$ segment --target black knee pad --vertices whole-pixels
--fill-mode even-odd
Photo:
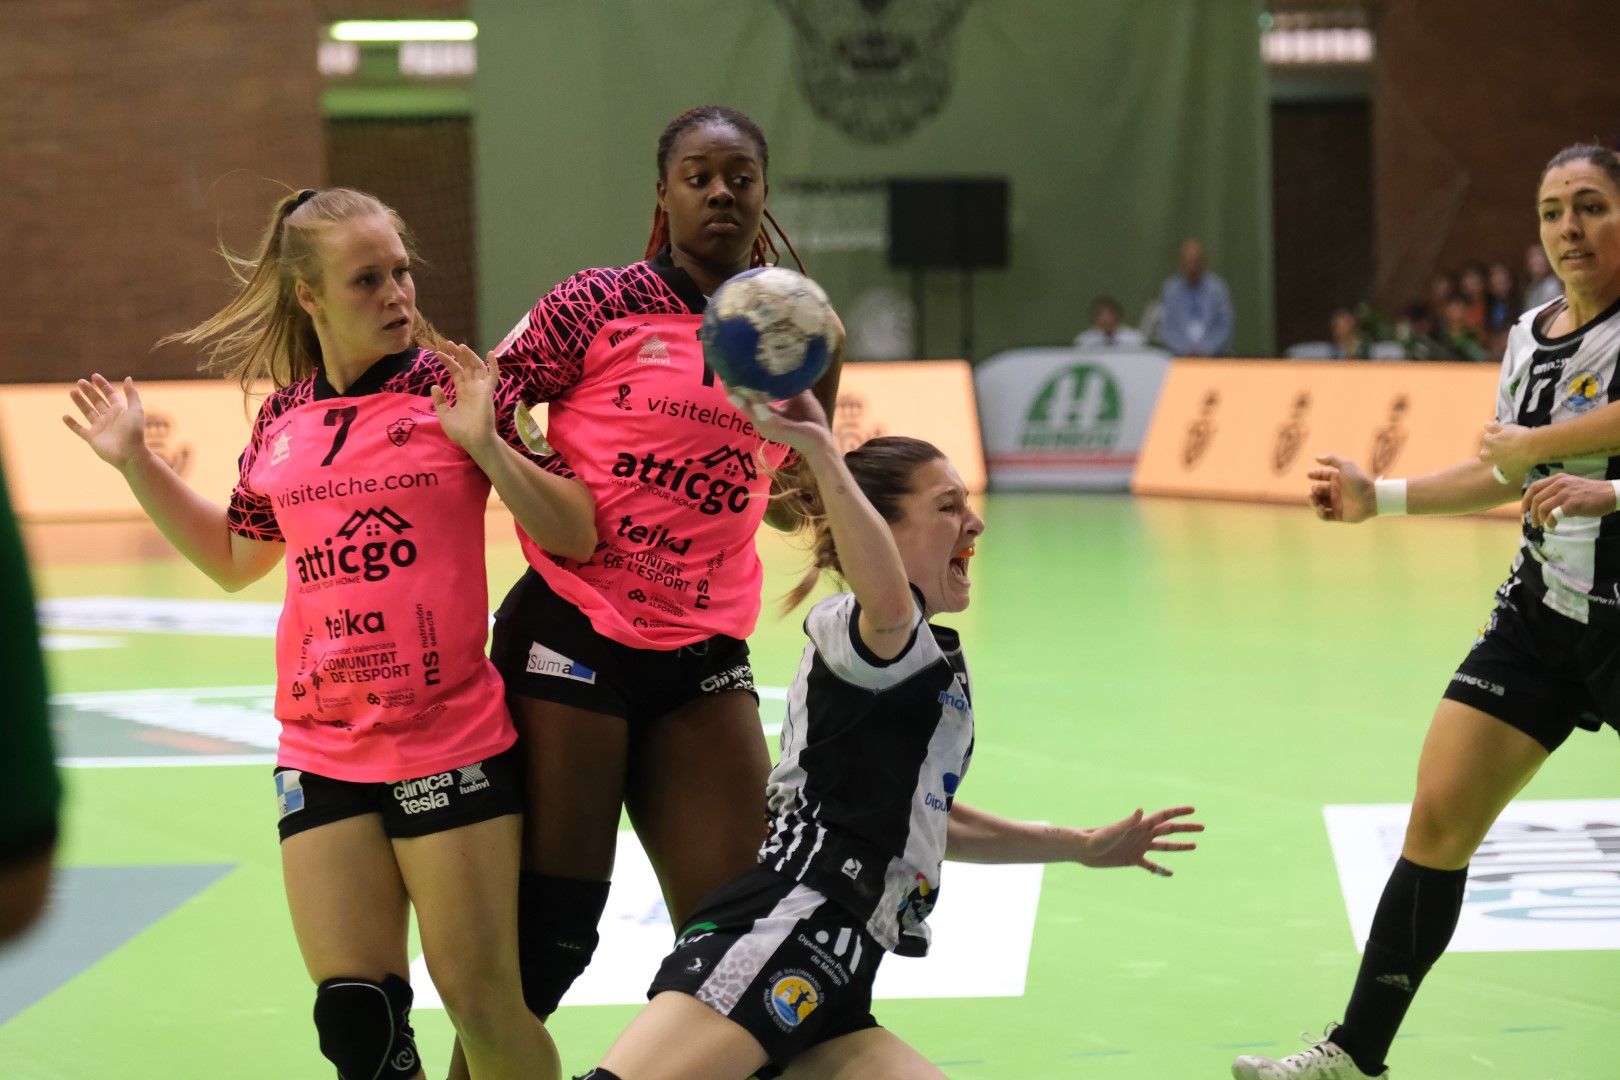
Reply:
[[[596,929],[606,904],[610,884],[524,872],[519,881],[519,960],[525,1004],[542,1021],[554,1012],[567,989],[588,965],[600,938]]]
[[[415,1075],[421,1066],[408,1016],[414,995],[406,979],[390,974],[381,983],[355,978],[336,978],[323,981],[317,988],[314,1015],[321,1053],[336,1066],[341,1080],[404,1080]]]
[[[576,1077],[575,1080],[623,1080],[618,1075],[600,1067],[599,1067],[580,1077]]]

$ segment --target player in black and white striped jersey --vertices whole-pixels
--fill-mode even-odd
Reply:
[[[884,952],[919,955],[928,949],[926,918],[938,896],[942,858],[991,863],[1071,861],[1094,867],[1133,866],[1170,876],[1150,855],[1195,847],[1165,836],[1202,830],[1184,806],[1130,816],[1107,826],[1081,830],[1010,821],[954,801],[974,743],[971,696],[957,635],[926,620],[969,606],[968,560],[983,526],[955,469],[936,448],[919,440],[883,436],[842,457],[815,397],[807,393],[777,406],[749,405],[762,434],[797,450],[813,472],[816,488],[800,493],[815,534],[816,564],[789,602],[803,600],[823,568],[837,572],[851,588],[817,603],[804,623],[809,640],[791,689],[781,757],[766,793],[774,824],[755,868],[700,903],[648,991],[651,999],[587,1080],[742,1080],[748,1076],[940,1078],[943,1073],[877,1022],[870,1012],[873,979]]]
[[[1525,314],[1510,332],[1496,412],[1479,459],[1409,480],[1368,478],[1353,462],[1326,457],[1312,473],[1311,502],[1322,519],[1356,523],[1383,512],[1466,513],[1501,505],[1517,492],[1502,483],[1532,480],[1522,497],[1525,517],[1521,547],[1485,628],[1457,670],[1434,714],[1419,762],[1417,788],[1402,850],[1376,911],[1344,1020],[1307,1049],[1279,1060],[1245,1054],[1232,1063],[1237,1080],[1356,1080],[1389,1076],[1384,1060],[1423,977],[1444,952],[1460,918],[1470,858],[1500,813],[1575,729],[1620,723],[1620,516],[1612,516],[1620,473],[1620,305],[1620,158],[1603,146],[1582,143],[1556,154],[1542,172],[1536,205],[1543,245],[1566,295]]]

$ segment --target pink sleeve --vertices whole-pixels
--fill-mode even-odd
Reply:
[[[508,375],[519,385],[521,398],[528,403],[556,400],[574,386],[582,376],[586,351],[603,324],[611,317],[603,308],[611,294],[604,270],[582,270],[557,285],[538,301],[496,348],[504,376]]]
[[[263,446],[265,429],[281,414],[279,395],[272,395],[261,406],[247,447],[239,458],[239,477],[227,507],[227,527],[233,532],[250,539],[271,542],[284,541],[271,500],[251,487],[249,476]]]

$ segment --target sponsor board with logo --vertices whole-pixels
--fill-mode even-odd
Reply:
[[[1138,494],[1304,503],[1310,486],[1306,474],[1319,455],[1332,454],[1356,461],[1369,475],[1412,476],[1470,460],[1478,451],[1484,422],[1494,418],[1499,370],[1493,365],[1458,363],[1175,360],[1167,374],[1130,486]],[[1491,513],[1518,516],[1516,499]]]
[[[956,466],[969,492],[983,492],[986,482],[985,461],[972,373],[968,363],[958,360],[848,363],[842,369],[836,410],[830,419],[839,444],[846,452],[877,435],[904,435],[926,440],[939,448]]]
[[[1158,349],[1079,350],[1071,347],[1015,349],[984,360],[974,371],[991,485],[998,489],[1125,490],[1171,359]]]
[[[19,516],[27,522],[142,517],[142,511],[120,475],[100,461],[60,421],[63,413],[77,415],[64,384],[0,386],[0,458],[4,461],[11,498]],[[237,461],[248,441],[259,398],[245,401],[239,386],[219,379],[144,382],[140,389],[147,418],[147,443],[194,488],[220,503],[227,499],[238,478]]]
[[[886,958],[877,976],[874,996],[885,999],[1023,996],[1043,873],[1041,865],[980,865],[949,862],[943,871],[949,897],[929,918],[934,940],[927,958]],[[566,1005],[638,1005],[646,1003],[646,989],[671,946],[672,932],[654,873],[633,833],[621,832],[607,907],[600,922],[601,941],[592,962],[563,999]],[[427,972],[425,962],[418,955],[411,965],[411,983],[416,989],[415,1008],[442,1008],[442,1001]],[[798,1002],[800,1019],[810,998]]]
[[[1470,863],[1462,913],[1449,952],[1620,950],[1620,799],[1515,801],[1501,814]],[[1323,812],[1356,947],[1365,943],[1383,887],[1399,855],[1410,808],[1407,804],[1326,805]]]
[[[145,514],[116,471],[105,467],[58,419],[72,409],[64,384],[0,386],[0,450],[15,511],[24,522],[144,518]],[[846,449],[878,433],[909,434],[936,444],[955,462],[971,492],[984,489],[984,458],[969,366],[960,360],[852,363],[844,367],[834,425]],[[240,388],[220,380],[159,381],[142,389],[143,400],[154,425],[148,438],[199,492],[223,503],[238,480],[237,461],[248,441],[259,397],[245,403]],[[699,409],[687,401],[635,394],[633,386],[612,398],[623,411],[645,410],[722,429],[722,434],[751,434],[751,425],[731,414]],[[539,453],[551,452],[543,434],[549,419],[544,404],[519,416],[525,441]],[[401,447],[409,443],[416,423],[405,416],[388,428],[389,439]],[[428,481],[405,474],[388,488],[421,486]],[[643,359],[646,364],[668,363],[655,346]]]

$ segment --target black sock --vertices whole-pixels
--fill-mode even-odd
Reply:
[[[1460,916],[1468,869],[1440,870],[1420,866],[1402,857],[1397,862],[1379,902],[1343,1025],[1334,1030],[1331,1039],[1347,1052],[1362,1072],[1373,1076],[1384,1070],[1384,1059],[1424,976],[1446,949]]]

